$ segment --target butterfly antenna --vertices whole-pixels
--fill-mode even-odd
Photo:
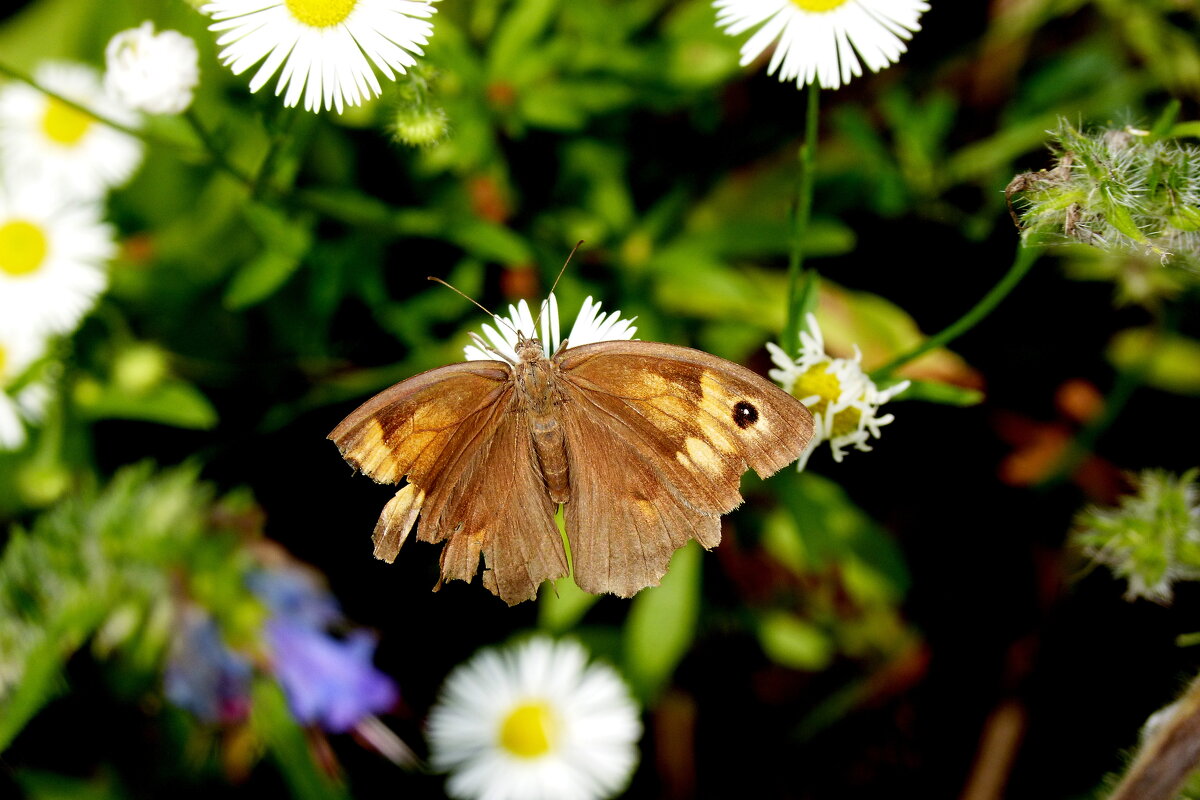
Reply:
[[[447,287],[482,310],[492,318],[496,318],[495,314],[475,300],[445,281],[439,278],[431,276],[427,276],[427,280],[435,282]]]
[[[564,273],[572,258],[578,250],[584,244],[584,240],[579,240],[572,249],[555,279],[547,296],[547,300],[539,310],[539,313],[534,322],[534,330],[537,331],[542,313],[549,304],[549,295],[552,295],[559,281]]]
[[[497,323],[507,327],[515,333],[519,335],[520,331],[507,320],[495,314],[478,302],[442,279],[432,276],[427,276],[428,280],[441,284],[445,286],[461,296],[479,308],[487,314]],[[483,349],[491,349],[486,347]]]

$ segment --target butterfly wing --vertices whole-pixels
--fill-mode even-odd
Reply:
[[[565,508],[577,583],[588,591],[630,595],[662,578],[674,550],[693,537],[708,549],[720,541],[719,516],[741,504],[740,476],[749,467],[765,478],[800,457],[813,433],[811,413],[797,400],[752,371],[701,351],[653,342],[609,341],[568,349],[557,355],[565,400],[560,408],[567,435],[571,497]]]
[[[566,560],[550,500],[539,473],[527,422],[511,406],[513,387],[510,368],[501,362],[475,361],[450,365],[415,376],[377,395],[348,416],[330,435],[347,461],[380,483],[396,483],[407,476],[408,483],[386,507],[375,530],[376,556],[391,561],[419,515],[418,539],[431,542],[446,541],[441,557],[442,579],[472,580],[482,554],[485,565],[483,584],[511,605],[534,596],[542,580],[567,574]]]
[[[552,502],[538,467],[529,426],[523,412],[511,407],[497,409],[489,425],[495,427],[490,439],[475,446],[457,481],[445,481],[430,493],[417,537],[432,542],[448,539],[441,555],[442,578],[472,581],[482,555],[484,560],[483,585],[510,605],[535,597],[540,583],[567,575],[568,567],[559,529],[554,518],[558,503]]]
[[[496,361],[467,361],[427,371],[395,385],[371,398],[344,419],[328,436],[338,447],[344,459],[377,482],[395,484],[407,475],[413,483],[428,483],[425,479],[449,466],[439,461],[451,442],[459,439],[458,450],[462,449],[464,428],[474,430],[483,418],[512,392],[511,371],[505,363]]]

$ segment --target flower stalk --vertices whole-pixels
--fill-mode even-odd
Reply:
[[[794,210],[788,273],[787,316],[781,341],[792,342],[798,339],[801,323],[802,310],[799,296],[802,271],[805,255],[804,248],[810,222],[814,192],[816,151],[819,132],[819,86],[815,82],[808,87],[805,127],[805,137],[799,149],[798,156],[800,171],[796,205]]]
[[[983,298],[955,322],[935,335],[928,338],[914,348],[872,371],[871,378],[876,381],[887,380],[897,369],[931,351],[946,345],[971,329],[990,314],[1022,280],[1032,267],[1040,253],[1039,249],[1022,244],[1018,249],[1015,259],[1001,280],[987,292]]]

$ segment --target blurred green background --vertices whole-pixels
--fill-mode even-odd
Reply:
[[[404,771],[341,734],[311,743],[266,688],[257,715],[245,726],[209,724],[162,701],[169,636],[154,614],[166,598],[183,596],[211,611],[230,642],[251,640],[264,612],[241,582],[268,538],[322,572],[348,618],[379,633],[376,666],[399,684],[402,701],[384,720],[422,756],[421,723],[446,673],[478,648],[536,628],[572,634],[621,668],[645,707],[647,731],[629,797],[1097,797],[1108,774],[1119,772],[1146,716],[1170,701],[1197,667],[1197,651],[1175,639],[1196,629],[1196,587],[1181,584],[1171,606],[1123,600],[1124,585],[1087,564],[1068,539],[1074,514],[1087,503],[1112,504],[1125,485],[1121,470],[1193,468],[1200,375],[1195,272],[1067,247],[1052,248],[996,312],[951,345],[903,368],[923,388],[888,405],[897,418],[874,448],[835,464],[823,448],[802,472],[743,482],[747,505],[727,517],[720,548],[681,550],[665,584],[629,600],[580,598],[567,580],[536,602],[509,609],[474,583],[429,593],[437,578],[437,549],[412,542],[390,566],[372,559],[369,532],[391,492],[351,473],[325,435],[369,395],[419,371],[457,360],[482,315],[461,298],[424,280],[437,275],[498,312],[520,298],[541,299],[575,241],[585,242],[556,289],[566,319],[589,295],[637,320],[638,338],[696,346],[764,372],[786,316],[786,274],[805,93],[738,62],[740,40],[720,32],[708,2],[500,0],[441,1],[425,58],[374,102],[340,116],[291,110],[219,65],[206,20],[185,2],[38,0],[0,13],[0,62],[27,73],[49,57],[101,65],[109,37],[146,19],[193,36],[202,53],[195,113],[238,171],[263,176],[248,186],[215,167],[183,120],[155,118],[150,134],[188,147],[149,145],[140,172],[108,199],[122,248],[98,307],[54,353],[62,368],[52,413],[21,450],[0,454],[1,588],[21,615],[0,619],[0,674],[14,679],[0,699],[0,794],[40,798],[295,794],[336,797],[442,797],[441,777]],[[846,356],[858,342],[871,369],[956,320],[1004,275],[1020,243],[1003,194],[1014,174],[1052,166],[1047,131],[1069,124],[1149,127],[1176,101],[1178,120],[1200,119],[1200,6],[1190,0],[1034,0],[934,3],[899,64],[823,95],[813,223],[804,247],[822,285],[817,309],[831,353]],[[388,133],[428,108],[443,110],[448,128],[435,143],[411,147]],[[1125,283],[1145,270],[1163,270],[1164,289],[1131,299]]]

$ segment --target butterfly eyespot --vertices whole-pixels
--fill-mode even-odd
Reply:
[[[753,425],[757,422],[759,415],[757,410],[753,404],[745,401],[740,401],[734,405],[732,414],[733,420],[739,428],[744,429]]]

